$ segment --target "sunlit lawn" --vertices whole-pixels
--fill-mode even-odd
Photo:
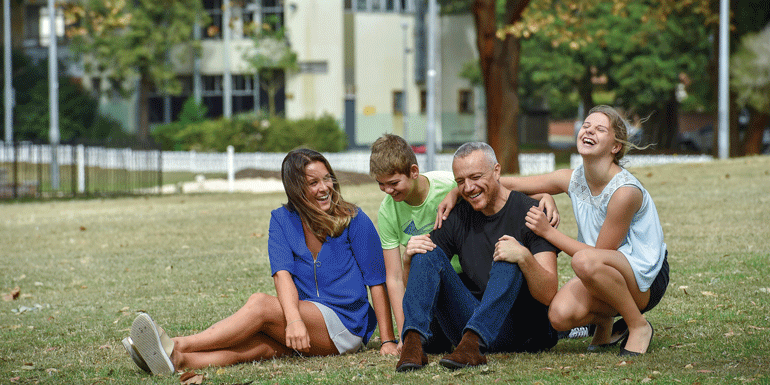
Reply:
[[[148,311],[172,336],[197,332],[236,310],[256,290],[275,294],[266,255],[269,212],[285,201],[283,194],[215,194],[0,204],[0,292],[9,293],[18,285],[21,295],[13,301],[0,301],[0,384],[94,384],[179,383],[179,378],[154,378],[134,367],[121,344],[137,311]],[[550,352],[539,354],[493,354],[487,367],[451,372],[435,364],[440,356],[431,356],[431,365],[417,373],[395,374],[396,357],[379,357],[377,337],[370,342],[371,349],[358,354],[328,358],[291,358],[202,370],[205,384],[341,383],[418,384],[521,382],[526,383],[770,383],[770,278],[770,157],[755,157],[701,164],[656,166],[631,170],[649,190],[658,208],[670,253],[671,283],[661,304],[647,315],[657,331],[648,355],[623,362],[615,353],[585,354],[586,340],[563,340]],[[343,187],[343,194],[361,206],[374,220],[382,194],[375,184]],[[563,218],[562,230],[574,236],[576,232],[568,197],[560,195],[557,199]],[[568,257],[562,254],[558,265],[562,284],[572,276]]]

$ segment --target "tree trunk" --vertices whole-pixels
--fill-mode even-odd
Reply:
[[[596,105],[593,98],[593,85],[591,79],[592,76],[589,69],[587,68],[578,85],[577,89],[581,102],[582,100],[585,115]],[[578,118],[585,119],[586,115]]]
[[[770,120],[770,114],[758,112],[752,109],[749,123],[743,145],[744,155],[753,155],[760,154],[762,150],[762,141],[764,130]]]
[[[668,101],[665,102],[661,124],[657,129],[656,141],[658,149],[672,149],[675,143],[675,139],[679,129],[678,123],[679,105],[674,95],[672,94]]]
[[[153,85],[150,77],[146,74],[142,73],[140,79],[138,101],[139,104],[138,109],[138,118],[137,137],[140,142],[147,142],[149,135],[149,94]]]
[[[477,30],[477,45],[487,105],[487,140],[498,156],[504,173],[519,173],[518,157],[519,145],[517,124],[519,107],[517,88],[520,53],[520,40],[507,34],[503,40],[497,38],[496,0],[475,0],[472,7]],[[530,0],[508,0],[506,6],[505,24],[512,24],[520,19],[521,14],[528,4]]]

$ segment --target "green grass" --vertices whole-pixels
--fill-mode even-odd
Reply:
[[[11,302],[0,301],[0,384],[178,384],[179,378],[154,378],[136,369],[119,342],[126,334],[137,311],[148,311],[173,336],[197,332],[238,309],[253,291],[274,292],[266,251],[269,213],[286,200],[283,194],[208,194],[0,204],[0,291],[6,293],[18,285],[22,296]],[[538,354],[491,354],[488,367],[450,372],[435,364],[440,357],[430,356],[431,364],[417,373],[399,374],[393,372],[397,357],[380,357],[376,348],[358,354],[326,358],[291,358],[201,370],[206,376],[205,384],[229,384],[372,383],[380,384],[541,383],[770,383],[770,282],[767,271],[770,267],[770,157],[752,157],[702,164],[672,165],[631,169],[653,196],[661,218],[670,253],[671,283],[662,303],[647,315],[657,331],[648,355],[624,362],[613,353],[585,354],[586,340],[563,340],[549,352]],[[383,194],[373,185],[343,186],[343,193],[373,217]],[[556,197],[563,217],[562,231],[575,236],[576,230],[567,196]],[[573,276],[567,255],[558,258],[561,283]],[[41,304],[41,309],[16,315],[12,310]],[[374,338],[369,347],[379,346]]]

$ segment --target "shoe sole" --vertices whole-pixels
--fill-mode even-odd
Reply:
[[[425,366],[412,363],[404,363],[396,368],[396,372],[407,372],[414,371],[422,369]]]
[[[124,347],[131,358],[136,365],[141,369],[146,372],[151,373],[150,369],[140,355],[133,344],[131,337],[126,337],[121,341]]]
[[[174,373],[174,366],[165,352],[162,345],[154,322],[148,314],[141,314],[133,321],[131,332],[131,337],[136,348],[153,374],[164,376],[169,375]]]
[[[472,365],[459,363],[448,359],[444,359],[442,358],[439,362],[440,365],[448,369],[453,370],[461,369],[471,367],[481,366],[487,364],[485,363],[477,365]]]

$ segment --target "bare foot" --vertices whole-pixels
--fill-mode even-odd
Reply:
[[[612,343],[611,338],[613,321],[613,317],[596,317],[593,322],[596,326],[591,345],[602,345]]]
[[[638,327],[632,328],[629,324],[629,336],[625,346],[625,349],[631,352],[641,353],[645,353],[649,347],[653,333],[652,326],[646,321],[642,327]]]

